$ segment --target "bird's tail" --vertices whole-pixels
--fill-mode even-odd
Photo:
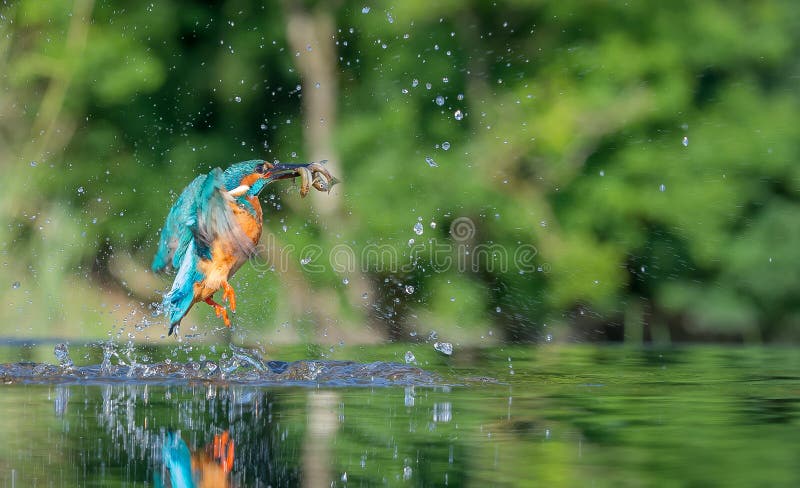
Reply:
[[[194,250],[194,243],[190,243],[180,267],[176,275],[172,287],[168,293],[164,296],[162,304],[165,315],[169,317],[170,325],[168,335],[171,335],[182,319],[188,312],[192,305],[194,300],[194,283],[202,281],[202,275],[197,268],[198,258]]]

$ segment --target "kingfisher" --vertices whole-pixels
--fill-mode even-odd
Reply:
[[[161,473],[154,473],[154,485],[160,488],[168,486],[175,488],[182,488],[225,487],[230,486],[230,474],[234,465],[234,442],[227,430],[215,435],[212,442],[203,449],[192,453],[187,445],[178,432],[170,431],[165,433],[162,448],[162,460],[169,476],[162,480]]]
[[[170,336],[194,304],[202,301],[213,307],[217,317],[221,317],[227,328],[231,324],[226,307],[215,301],[212,296],[219,290],[223,290],[222,300],[228,303],[232,312],[236,311],[236,294],[229,280],[248,259],[253,256],[262,233],[263,222],[259,194],[265,187],[278,180],[301,177],[300,193],[303,198],[313,187],[320,191],[328,191],[337,181],[323,165],[326,161],[300,164],[274,163],[262,160],[250,160],[231,165],[225,170],[218,168],[197,177],[184,189],[172,207],[162,228],[157,252],[151,267],[156,272],[177,270],[172,287],[163,297],[162,308],[169,321]]]

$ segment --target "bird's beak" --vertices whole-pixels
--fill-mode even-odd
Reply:
[[[285,163],[276,163],[264,174],[264,178],[274,181],[282,179],[291,178],[299,176],[298,169],[307,166],[308,163],[293,164]]]

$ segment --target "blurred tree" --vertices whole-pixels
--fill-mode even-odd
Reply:
[[[239,318],[244,327],[278,340],[356,341],[426,337],[432,330],[455,341],[480,341],[491,330],[506,339],[573,338],[796,340],[800,300],[798,209],[798,92],[794,89],[800,25],[793,2],[584,2],[483,2],[263,3],[242,0],[210,5],[200,2],[131,5],[117,1],[20,1],[0,8],[0,163],[13,183],[0,196],[0,244],[6,281],[1,321],[16,324],[15,335],[99,335],[144,310],[162,284],[146,271],[158,228],[177,192],[199,172],[253,157],[287,160],[330,158],[346,183],[310,206],[276,188],[266,220],[276,238],[265,243],[267,265],[245,269],[236,279],[248,289]],[[449,225],[470,218],[472,236],[462,241],[449,234]],[[350,266],[332,266],[330,251],[346,250]]]

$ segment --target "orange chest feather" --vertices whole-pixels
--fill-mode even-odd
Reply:
[[[216,239],[211,247],[211,260],[201,260],[200,268],[205,276],[204,285],[211,294],[219,288],[221,282],[227,280],[249,257],[238,252],[241,248],[237,247],[234,243],[225,239]],[[258,244],[262,231],[262,210],[257,197],[247,197],[255,212],[255,216],[250,212],[234,202],[230,202],[230,207],[234,215],[234,219],[246,236],[252,241],[254,246]]]
[[[263,219],[262,211],[258,197],[247,197],[247,199],[255,211],[255,216],[247,210],[233,202],[229,203],[239,226],[247,236],[251,239],[254,244],[258,244],[262,231]]]

